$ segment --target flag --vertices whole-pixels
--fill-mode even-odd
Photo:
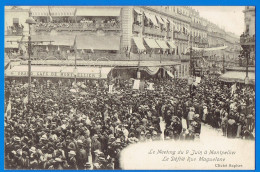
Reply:
[[[77,52],[77,44],[76,39],[77,41],[77,36],[75,36],[73,47],[74,51]]]

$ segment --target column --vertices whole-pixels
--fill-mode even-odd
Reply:
[[[132,8],[128,6],[129,7],[123,7],[121,10],[121,15],[122,31],[121,47],[121,51],[124,48],[128,47],[129,49],[131,46],[132,29],[133,17],[133,10]]]

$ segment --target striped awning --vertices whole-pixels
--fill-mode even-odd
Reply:
[[[162,19],[166,24],[170,22],[165,18],[162,17]]]
[[[169,49],[169,48],[166,43],[165,41],[160,40],[156,40],[157,44],[163,49]]]
[[[137,14],[142,15],[142,12],[138,9],[134,9],[134,10]]]
[[[161,48],[156,42],[154,39],[144,38],[145,41],[147,45],[151,48]]]
[[[158,16],[157,16],[156,17],[159,23],[164,24],[166,23],[162,20],[162,18]]]
[[[143,44],[143,39],[139,37],[133,37],[134,42],[139,50],[145,50],[146,49]]]
[[[49,11],[48,7],[32,7],[30,10],[32,16],[49,16]]]
[[[152,23],[156,26],[158,26],[158,25],[155,15],[154,15],[144,12],[145,16],[149,19],[150,19]]]
[[[174,42],[170,41],[167,41],[167,42],[170,46],[171,48],[176,49],[176,44],[175,46]]]
[[[74,16],[75,14],[75,12],[76,8],[70,7],[50,7],[50,15],[53,16]]]
[[[229,71],[223,74],[219,77],[220,80],[226,82],[234,82],[245,83],[246,72],[245,72]],[[255,83],[255,73],[253,72],[248,72],[249,82],[249,83],[254,85]]]

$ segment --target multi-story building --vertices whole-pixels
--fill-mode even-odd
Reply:
[[[134,76],[139,69],[143,70],[148,67],[161,67],[160,72],[160,76],[166,76],[167,70],[173,72],[178,77],[185,77],[189,75],[189,57],[188,53],[190,46],[199,47],[210,47],[219,46],[225,44],[225,31],[216,26],[199,16],[199,12],[194,10],[190,7],[184,6],[108,6],[104,7],[100,6],[93,7],[89,6],[84,7],[66,6],[42,6],[38,7],[34,6],[27,10],[20,10],[24,13],[17,15],[11,14],[19,11],[17,8],[6,10],[6,21],[18,21],[13,17],[18,15],[19,21],[23,26],[23,33],[20,40],[25,42],[27,39],[28,25],[24,23],[29,14],[36,20],[37,24],[30,27],[32,40],[38,42],[33,45],[32,58],[35,59],[31,64],[42,64],[47,62],[42,60],[58,60],[62,59],[73,60],[77,55],[78,65],[101,65],[117,67],[122,66],[126,68],[136,69]],[[17,52],[26,55],[26,45],[18,44]],[[77,51],[76,55],[73,50],[76,45]],[[50,66],[52,61],[47,61]],[[231,39],[230,44],[234,44]],[[8,22],[6,26],[11,25]],[[75,64],[72,62],[67,64]]]
[[[250,56],[249,61],[250,65],[254,65],[255,63],[255,6],[246,6],[244,11],[244,24],[245,22],[244,29],[245,30],[244,32],[240,37],[240,43],[243,49],[245,50],[249,50],[250,52]]]

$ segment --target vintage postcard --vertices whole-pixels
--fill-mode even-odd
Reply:
[[[98,170],[102,169],[143,170],[255,170],[255,6],[5,6],[4,47],[4,93],[5,98],[4,103],[4,170],[30,170]]]

